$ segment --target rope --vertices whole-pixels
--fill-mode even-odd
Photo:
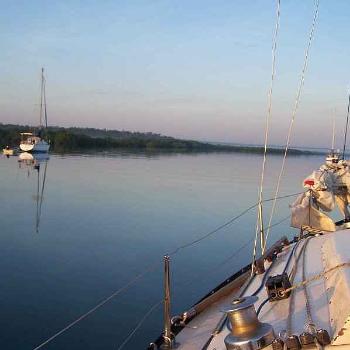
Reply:
[[[312,40],[314,35],[316,23],[318,15],[319,5],[319,0],[315,0],[315,11],[310,32],[307,47],[305,53],[304,62],[300,78],[299,86],[298,88],[294,106],[288,132],[284,154],[275,192],[275,197],[277,197],[279,192],[281,180],[283,175],[287,155],[290,144],[291,135],[297,111],[299,106],[301,95],[302,89],[304,84],[309,55]],[[271,211],[269,221],[269,227],[271,224],[272,220],[275,210],[276,205],[276,201],[274,199]],[[266,248],[266,243],[271,229],[268,229],[266,234],[265,241],[265,246]]]
[[[297,250],[298,249],[294,250],[293,255],[295,259],[294,264],[290,273],[289,276],[291,283],[293,283],[297,270],[299,260],[305,247],[307,241],[311,239],[312,239],[312,237],[308,237],[302,246],[297,256],[296,255]],[[292,319],[294,304],[294,293],[291,293],[289,300],[289,306],[287,322],[287,334],[290,335],[292,334]]]
[[[59,331],[39,345],[32,350],[36,350],[40,349],[62,334],[94,312],[98,309],[104,305],[113,298],[131,286],[137,281],[145,275],[150,272],[155,270],[160,264],[159,262],[152,265],[127,283],[122,287],[117,290],[98,304],[85,313],[75,320]]]
[[[268,106],[265,124],[265,130],[264,149],[262,167],[260,183],[259,192],[259,211],[258,218],[259,216],[261,234],[264,235],[263,225],[262,220],[263,220],[262,215],[262,204],[263,190],[265,170],[267,154],[267,148],[269,132],[269,126],[271,117],[272,105],[272,97],[274,81],[275,73],[276,57],[277,45],[277,41],[280,19],[280,0],[277,0],[276,20],[275,29],[273,37],[272,52],[272,56],[271,79],[270,86],[268,94]],[[261,241],[262,254],[264,253],[265,245]],[[257,225],[256,230],[260,229]]]
[[[124,348],[124,347],[134,335],[151,313],[156,309],[163,303],[163,299],[156,303],[149,309],[138,323],[134,328],[128,335],[125,339],[119,346],[116,350],[120,350]]]
[[[303,287],[303,288],[305,300],[305,306],[307,321],[307,323],[309,326],[313,324],[311,309],[311,306],[308,292],[305,284]],[[303,251],[303,260],[302,275],[302,279],[305,280],[306,280],[306,254],[307,246],[310,240],[307,240],[305,243],[305,247]]]
[[[321,273],[315,275],[308,279],[302,281],[285,290],[285,293],[287,293],[296,289],[304,286],[312,282],[322,278],[328,274],[342,267],[350,267],[350,262],[345,262],[337,265]]]
[[[228,221],[209,232],[200,237],[199,238],[192,241],[179,246],[169,253],[167,255],[172,256],[176,254],[181,250],[189,247],[198,243],[211,236],[222,229],[230,225],[235,221],[250,211],[258,206],[258,203],[255,203],[243,211],[239,214],[228,220]],[[305,192],[303,191],[299,192],[281,196],[267,199],[262,201],[262,203],[271,202],[269,201],[284,199],[296,196],[301,194]],[[269,225],[269,227],[277,226],[277,222],[276,224]]]

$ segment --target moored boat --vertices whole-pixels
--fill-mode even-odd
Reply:
[[[15,155],[15,150],[10,148],[11,147],[7,146],[3,149],[3,154],[7,156],[11,156]]]
[[[21,133],[21,138],[20,149],[24,152],[48,152],[50,147],[49,143],[33,133],[27,132],[25,133]]]
[[[39,123],[39,127],[33,132],[25,132],[21,133],[21,139],[19,147],[24,152],[30,152],[34,153],[38,152],[48,152],[50,147],[49,141],[46,134],[47,124],[47,119],[46,96],[46,89],[45,91],[46,84],[46,80],[44,76],[44,70],[42,67],[41,76],[41,89],[40,106]]]

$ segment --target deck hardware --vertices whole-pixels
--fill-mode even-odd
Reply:
[[[153,343],[150,343],[147,349],[148,350],[158,350],[158,348],[156,344],[152,342]]]
[[[263,259],[259,259],[254,262],[254,272],[259,275],[265,273],[264,261]]]
[[[172,349],[175,342],[175,338],[171,331],[171,305],[170,282],[170,258],[167,254],[164,257],[164,323],[163,342],[160,349]]]
[[[314,346],[315,344],[315,338],[312,333],[306,332],[304,332],[299,335],[299,340],[302,347],[311,345]]]
[[[267,279],[266,284],[266,288],[268,296],[270,301],[275,301],[279,300],[286,299],[290,296],[290,291],[286,292],[287,289],[291,287],[291,284],[287,273],[284,273],[280,275],[271,276]]]
[[[273,350],[283,350],[284,348],[284,344],[283,340],[279,338],[275,338],[272,343],[271,345],[272,345]]]
[[[301,349],[301,345],[299,341],[299,339],[297,335],[290,335],[292,336],[288,336],[285,341],[285,344],[288,350],[296,350]]]
[[[230,334],[225,339],[226,350],[258,350],[270,345],[275,337],[273,329],[271,325],[266,323],[261,323],[258,319],[254,305],[254,303],[259,299],[255,296],[248,296],[246,297],[234,299],[231,306],[225,311],[227,314],[229,322]]]
[[[331,340],[328,331],[324,329],[318,329],[316,332],[316,338],[319,343],[323,346],[329,345],[331,342]]]
[[[278,251],[276,250],[270,253],[270,254],[266,256],[266,260],[269,262],[271,262],[275,260],[276,260],[278,253]]]

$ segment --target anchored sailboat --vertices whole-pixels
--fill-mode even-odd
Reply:
[[[47,126],[47,118],[46,97],[46,93],[45,89],[46,81],[44,75],[44,68],[42,68],[41,75],[41,87],[40,108],[39,125],[38,129],[34,132],[27,132],[21,133],[20,149],[25,152],[48,152],[50,146],[46,136],[45,138],[45,133]]]

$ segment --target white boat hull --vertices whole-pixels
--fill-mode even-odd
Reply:
[[[45,141],[42,140],[38,142],[33,144],[25,143],[21,143],[20,145],[20,149],[25,152],[33,152],[31,153],[39,152],[37,153],[42,152],[47,153],[49,150],[50,145]]]

